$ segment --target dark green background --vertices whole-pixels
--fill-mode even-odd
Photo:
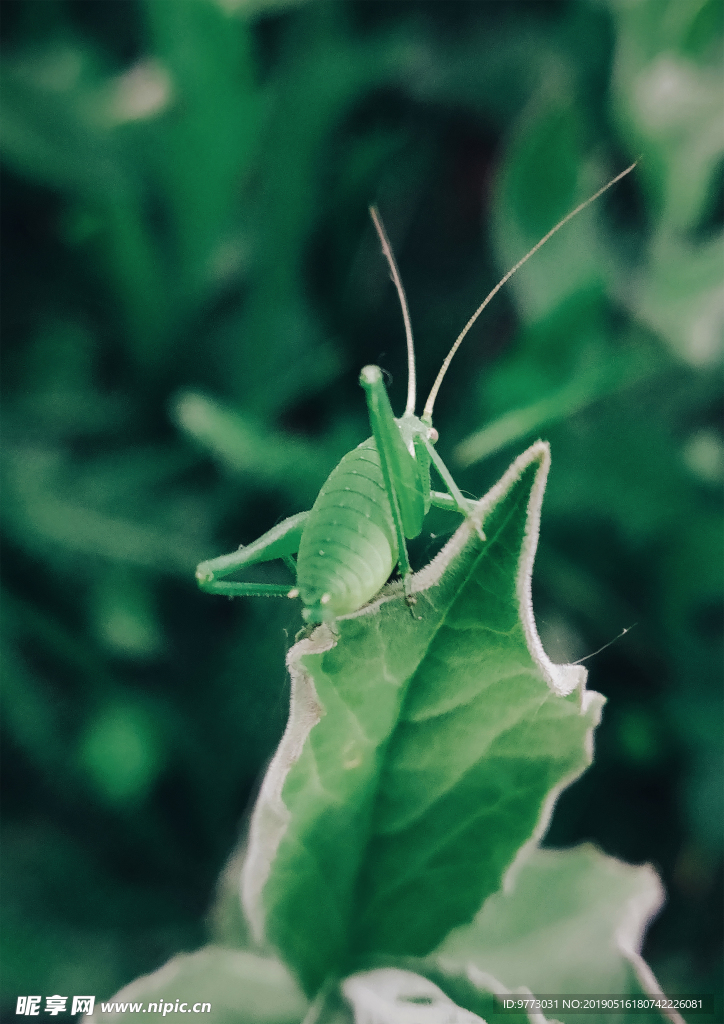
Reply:
[[[443,386],[436,411],[440,451],[467,492],[481,495],[539,433],[552,442],[552,465],[533,595],[542,638],[554,659],[582,658],[635,623],[634,629],[588,662],[591,686],[609,696],[592,769],[561,800],[547,841],[559,846],[590,838],[624,860],[655,863],[670,899],[650,933],[645,953],[669,993],[719,990],[721,953],[721,584],[721,313],[721,118],[721,0],[533,2],[213,2],[209,0],[4,0],[2,5],[3,277],[3,996],[12,1015],[17,994],[91,991],[101,999],[178,951],[202,944],[214,883],[285,721],[287,695],[283,656],[302,620],[292,602],[219,599],[199,594],[192,578],[197,561],[232,549],[309,504],[340,456],[369,434],[358,369],[374,361],[390,372],[392,406],[404,406],[405,372],[402,320],[366,211],[376,201],[386,222],[409,295],[423,395],[461,326],[500,274],[572,206],[639,155],[638,169],[538,255],[475,326]],[[467,469],[455,463],[455,446],[486,424],[531,405],[539,419]],[[418,566],[436,550],[443,521],[432,522],[412,552]],[[256,579],[284,579],[284,568],[268,567]]]

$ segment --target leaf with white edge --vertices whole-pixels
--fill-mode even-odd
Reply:
[[[204,1013],[202,1018],[217,1024],[300,1024],[309,1005],[289,972],[279,961],[236,950],[208,946],[192,954],[177,956],[154,973],[139,978],[125,987],[104,1004],[111,1008],[104,1011],[101,1003],[96,1003],[93,1015],[85,1018],[86,1024],[101,1024],[120,1021],[126,1018],[128,1004],[141,1004],[144,1014],[144,1024],[162,1020],[178,1006],[179,1012]],[[154,1002],[158,1010],[149,1012],[148,1007]],[[200,1010],[205,1002],[211,1009]]]
[[[252,947],[248,924],[244,916],[240,900],[239,881],[245,851],[242,845],[234,849],[223,868],[217,880],[215,892],[206,919],[206,931],[211,945],[234,949],[247,950]]]
[[[489,898],[472,924],[453,931],[434,956],[446,976],[462,976],[485,992],[491,991],[491,979],[497,979],[500,994],[523,986],[537,995],[664,995],[640,952],[646,927],[663,904],[664,892],[657,874],[650,865],[633,866],[608,856],[589,844],[565,850],[534,849],[511,877],[507,887]],[[674,1024],[684,1024],[678,1013],[649,1015],[638,1013],[615,1016],[617,1024],[670,1020]],[[580,1015],[559,1008],[549,1013],[565,1024],[580,1021]],[[611,1024],[612,1016],[586,1013],[586,1024]]]
[[[389,968],[356,974],[346,979],[341,986],[344,997],[354,1010],[354,1024],[486,1024],[482,1018],[456,1005],[444,992],[428,979],[410,971]]]
[[[476,1014],[492,1024],[555,1024],[562,1024],[553,1011],[548,1015],[532,1006],[535,995],[527,986],[521,985],[511,989],[491,974],[478,968],[472,971],[474,982],[458,961],[434,955],[421,960],[409,959],[402,962],[402,966],[417,972],[437,984],[460,1007]],[[518,1001],[516,1006],[502,1001],[512,999]],[[607,1024],[620,1024],[616,1019]],[[521,1000],[529,1000],[526,1006]]]
[[[243,902],[256,939],[275,945],[311,996],[329,975],[341,976],[373,965],[377,956],[426,956],[456,926],[470,921],[486,898],[496,891],[520,849],[543,834],[558,793],[585,769],[592,757],[592,736],[604,698],[585,690],[586,671],[581,666],[555,665],[545,655],[534,624],[531,600],[531,575],[549,459],[549,447],[539,441],[516,460],[496,486],[476,504],[473,519],[483,523],[487,540],[483,541],[473,521],[465,521],[430,565],[413,577],[414,616],[397,585],[357,613],[337,621],[338,636],[324,625],[294,647],[287,658],[293,686],[288,727],[264,780],[252,818],[242,881]]]

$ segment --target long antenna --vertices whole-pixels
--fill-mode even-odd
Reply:
[[[426,402],[423,412],[423,420],[432,416],[432,411],[441,383],[454,356],[463,340],[481,313],[501,288],[531,256],[535,254],[551,237],[569,221],[584,209],[595,201],[605,192],[630,172],[637,165],[636,161],[601,188],[593,195],[570,212],[549,231],[535,246],[512,267],[492,290],[471,317],[454,343],[443,363]]]
[[[370,213],[381,244],[382,250],[390,267],[391,275],[397,291],[401,307],[405,327],[408,361],[408,393],[405,414],[414,414],[416,399],[416,376],[414,346],[410,318],[405,293],[393,253],[379,214],[375,206],[370,206]]]

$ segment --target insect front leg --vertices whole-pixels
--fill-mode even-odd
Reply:
[[[291,557],[298,551],[303,529],[310,512],[306,511],[289,518],[274,527],[251,544],[229,554],[199,564],[196,571],[196,577],[199,587],[205,592],[230,596],[297,596],[294,589],[284,585],[231,582],[223,582],[224,577],[247,566],[282,558],[296,575],[295,564]]]
[[[422,442],[429,453],[430,459],[447,488],[449,493],[432,491],[430,496],[431,504],[441,508],[456,510],[471,520],[481,540],[486,540],[481,524],[474,519],[471,514],[474,503],[465,498],[457,486],[450,472],[430,441],[422,437]]]
[[[430,505],[448,511],[458,512],[463,515],[467,515],[472,512],[476,503],[473,499],[464,499],[466,507],[461,508],[458,501],[451,495],[446,492],[431,490],[430,495]]]

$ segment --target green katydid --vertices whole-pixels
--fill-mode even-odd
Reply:
[[[485,307],[515,272],[564,225],[633,169],[634,163],[560,220],[537,244],[510,269],[471,316],[445,358],[425,404],[421,418],[415,415],[416,383],[414,347],[407,302],[394,256],[375,207],[370,212],[400,300],[406,335],[408,360],[408,392],[406,410],[400,419],[394,417],[379,366],[365,366],[360,373],[373,435],[344,457],[325,482],[311,510],[290,517],[247,546],[199,565],[195,574],[203,591],[229,596],[272,596],[301,597],[305,622],[317,623],[355,612],[378,593],[398,565],[408,603],[414,602],[410,589],[411,568],[405,540],[418,536],[431,505],[471,516],[475,504],[464,497],[434,446],[439,436],[432,424],[433,407],[440,385],[459,346]],[[282,558],[296,576],[295,586],[224,581],[224,577],[247,566]],[[444,483],[445,491],[431,490],[431,463]],[[485,539],[480,523],[473,523],[481,538]]]

